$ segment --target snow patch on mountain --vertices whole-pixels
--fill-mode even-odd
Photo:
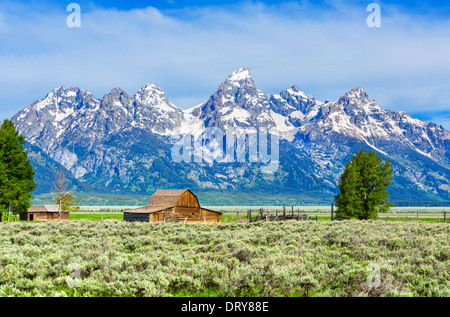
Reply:
[[[230,75],[228,77],[225,81],[228,82],[241,82],[245,81],[252,80],[251,72],[250,72],[249,68],[245,67],[241,68],[240,68],[235,71]]]
[[[222,117],[222,120],[226,121],[235,120],[244,123],[249,123],[248,120],[251,116],[249,112],[247,110],[240,108],[235,108]]]

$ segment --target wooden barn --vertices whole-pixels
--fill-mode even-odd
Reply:
[[[206,209],[201,207],[196,196],[188,189],[182,190],[158,190],[151,196],[147,206],[127,211],[124,212],[124,220],[130,222],[150,222],[154,223],[159,222],[174,222],[197,223],[211,224],[221,222],[222,213]]]
[[[20,220],[25,221],[52,221],[65,220],[69,220],[69,212],[63,212],[59,217],[59,205],[34,205],[29,208],[27,213],[20,214]]]

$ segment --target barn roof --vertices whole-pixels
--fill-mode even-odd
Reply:
[[[150,198],[147,206],[125,211],[125,212],[136,213],[141,213],[145,214],[158,212],[166,209],[170,209],[176,206],[177,203],[180,196],[190,189],[172,190],[162,189],[158,189]]]
[[[166,208],[170,208],[175,207],[178,201],[179,197],[187,191],[190,189],[174,190],[169,190],[159,189],[151,196],[147,206],[156,207],[161,207],[158,211],[162,210]]]
[[[33,213],[40,212],[59,212],[59,206],[57,205],[32,205],[28,210],[28,212],[35,212]]]
[[[146,214],[158,212],[168,209],[174,208],[177,204],[179,197],[187,191],[191,191],[188,189],[174,190],[158,189],[150,198],[147,206],[142,207],[130,210],[124,211],[126,213],[139,213]],[[194,196],[196,195],[191,192]]]
[[[124,211],[125,212],[135,213],[140,214],[148,214],[157,212],[162,211],[167,208],[155,207],[146,206],[142,207],[130,210]]]

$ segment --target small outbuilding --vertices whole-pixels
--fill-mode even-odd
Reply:
[[[59,205],[34,205],[29,208],[27,213],[20,214],[20,220],[25,221],[52,221],[65,220],[69,220],[69,212],[64,212],[59,215]]]
[[[221,222],[222,213],[215,211],[206,209],[201,207],[196,196],[188,189],[178,190],[161,190],[159,189],[151,196],[147,206],[130,210],[124,212],[124,220],[128,222],[149,222],[153,223],[160,222],[173,222],[196,223],[212,224]]]

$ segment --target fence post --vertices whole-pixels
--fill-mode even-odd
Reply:
[[[446,223],[446,211],[444,211],[444,223]]]
[[[334,221],[334,204],[331,204],[331,221]]]

